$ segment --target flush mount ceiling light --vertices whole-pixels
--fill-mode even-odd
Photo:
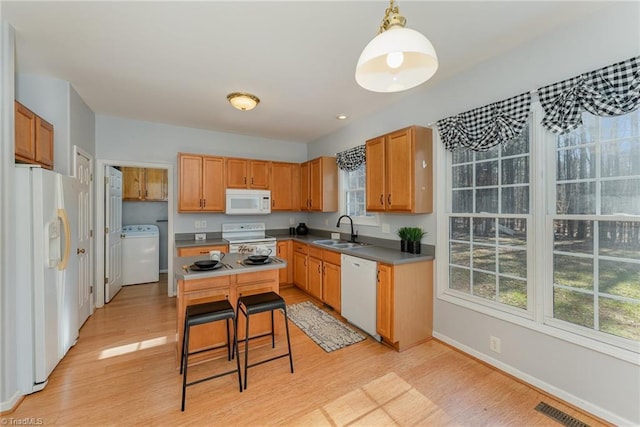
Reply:
[[[357,83],[367,90],[386,93],[403,91],[414,87],[426,81],[434,75],[438,67],[438,59],[434,48],[430,41],[419,32],[405,27],[406,19],[400,15],[394,0],[390,0],[390,5],[386,10],[377,35],[364,49],[359,58],[356,69],[355,76]]]
[[[254,95],[247,93],[234,92],[227,95],[227,99],[233,107],[242,111],[248,111],[254,109],[260,101],[260,99]]]

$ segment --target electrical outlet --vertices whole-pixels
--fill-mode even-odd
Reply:
[[[390,225],[388,224],[383,223],[381,229],[382,233],[390,233]]]
[[[291,225],[292,227],[295,223],[295,219],[294,217],[290,217],[289,220],[290,227]]]
[[[202,220],[200,221],[201,225],[201,228],[206,228],[207,226],[206,220]]]
[[[324,221],[325,225],[329,225],[328,220],[329,219],[325,219]]]
[[[332,231],[331,235],[331,239],[335,240],[339,240],[340,238],[340,233],[333,233]]]
[[[206,233],[196,233],[195,236],[195,240],[199,241],[204,240],[206,240]]]
[[[194,228],[198,229],[199,227],[200,229],[200,221],[194,221]]]
[[[501,342],[499,338],[492,336],[490,336],[490,349],[493,351],[497,353],[501,353]]]

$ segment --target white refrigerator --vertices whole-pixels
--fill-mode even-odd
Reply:
[[[18,355],[18,385],[23,394],[28,394],[44,388],[52,371],[77,340],[79,328],[78,321],[79,292],[77,258],[78,227],[78,186],[77,179],[31,165],[16,165],[16,257],[17,261],[16,294],[18,319],[16,319]]]

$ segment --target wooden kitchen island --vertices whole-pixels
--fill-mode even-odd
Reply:
[[[271,257],[271,263],[260,265],[246,265],[242,263],[246,257],[238,254],[227,254],[222,261],[224,267],[210,271],[192,271],[188,267],[198,260],[208,259],[202,256],[190,257],[176,257],[174,263],[177,268],[176,278],[177,282],[176,367],[179,367],[186,306],[195,304],[228,299],[235,309],[238,297],[270,291],[279,293],[279,269],[286,268],[286,261],[276,257]],[[225,322],[217,322],[191,327],[189,351],[193,352],[225,344],[226,340]],[[270,313],[266,312],[251,317],[249,336],[255,336],[268,332],[271,326]],[[207,351],[189,357],[189,365],[220,357],[226,357],[226,349],[222,348],[217,350]],[[238,337],[241,341],[245,336],[245,316],[238,316]],[[276,331],[280,322],[276,320]]]

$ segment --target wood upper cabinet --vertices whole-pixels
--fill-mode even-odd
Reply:
[[[433,318],[433,260],[399,265],[394,266],[378,263],[377,280],[377,290],[376,329],[383,339],[399,351],[406,349],[426,341],[432,338]]]
[[[226,173],[227,177],[226,188],[238,188],[242,189],[246,188],[259,189],[269,189],[269,175],[270,169],[268,161],[244,159],[238,158],[226,158]]]
[[[136,167],[122,167],[124,185],[123,200],[136,201],[168,201],[168,186],[167,169],[140,168]]]
[[[292,283],[293,262],[292,251],[292,240],[286,240],[277,242],[277,256],[287,261],[287,267],[279,270],[279,278],[280,284],[287,284]]]
[[[302,163],[300,167],[300,205],[302,210],[310,211],[329,212],[335,212],[338,208],[338,179],[337,166],[335,157],[321,157]]]
[[[378,211],[414,213],[429,213],[433,211],[433,192],[432,133],[431,129],[417,126],[412,126],[366,141],[366,207],[367,211]]]
[[[54,130],[53,126],[45,120],[38,116],[19,102],[14,101],[15,121],[15,161],[28,163],[39,164],[48,169],[53,169],[54,159]]]
[[[179,212],[223,212],[225,200],[224,173],[224,158],[191,154],[179,153],[178,157],[179,175],[179,183],[178,206]]]
[[[270,175],[271,183],[270,187],[271,191],[272,211],[295,211],[299,210],[299,195],[300,197],[299,187],[300,165],[296,163],[275,162],[271,162],[271,171]]]

